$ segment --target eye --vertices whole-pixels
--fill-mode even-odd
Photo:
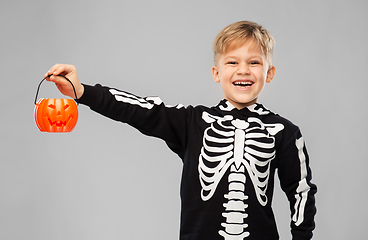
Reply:
[[[257,61],[256,61],[251,61],[250,64],[252,65],[256,65],[261,63]]]
[[[50,104],[47,106],[53,109],[56,109],[56,106],[52,104]]]
[[[64,111],[65,110],[70,107],[69,106],[67,103],[64,107]]]
[[[236,65],[237,63],[233,61],[229,61],[231,62],[227,62],[227,65]]]

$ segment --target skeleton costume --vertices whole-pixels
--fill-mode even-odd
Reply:
[[[180,194],[182,202],[180,232],[180,240],[214,240],[218,239],[233,240],[274,240],[279,239],[271,206],[274,184],[275,171],[277,168],[282,190],[286,193],[290,203],[291,217],[291,230],[294,240],[311,239],[314,226],[314,216],[316,212],[314,196],[317,190],[316,186],[311,183],[311,172],[308,155],[299,128],[284,118],[257,104],[238,110],[226,100],[222,100],[217,106],[211,108],[203,106],[167,106],[157,97],[140,98],[130,93],[98,85],[92,86],[84,85],[85,90],[78,102],[87,105],[93,110],[112,119],[126,123],[134,127],[144,134],[160,138],[182,159],[183,165]]]

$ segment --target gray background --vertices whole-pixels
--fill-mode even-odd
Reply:
[[[0,9],[1,39],[0,49],[1,59],[0,189],[0,239],[64,240],[83,239],[178,239],[180,205],[179,192],[181,161],[174,153],[170,152],[162,141],[144,136],[132,128],[97,115],[84,106],[79,106],[80,117],[76,129],[70,134],[55,134],[41,133],[35,125],[33,114],[36,89],[44,74],[55,63],[76,64],[81,82],[91,84],[100,83],[129,91],[141,96],[159,95],[167,104],[215,105],[222,97],[221,87],[212,80],[212,42],[217,33],[228,24],[241,20],[252,20],[264,25],[274,36],[277,42],[274,54],[274,63],[277,69],[274,81],[267,85],[260,100],[264,105],[286,117],[301,127],[310,154],[314,182],[318,185],[316,222],[315,239],[354,240],[366,239],[368,234],[366,225],[367,205],[366,177],[367,173],[367,87],[368,43],[368,1],[209,1],[119,1],[115,0],[93,1],[82,0],[44,1],[10,1],[2,0]],[[281,239],[290,239],[288,202],[276,183],[274,206]],[[62,97],[51,83],[43,83],[39,97]]]

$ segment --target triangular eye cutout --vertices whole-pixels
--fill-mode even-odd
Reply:
[[[50,104],[47,106],[53,109],[56,109],[56,106],[52,104]]]
[[[67,103],[64,107],[64,111],[65,110],[70,107],[69,106]]]

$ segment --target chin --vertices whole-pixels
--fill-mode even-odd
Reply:
[[[239,101],[235,102],[239,105],[245,106],[249,106],[254,104],[257,103],[257,99],[254,99],[252,100]]]

